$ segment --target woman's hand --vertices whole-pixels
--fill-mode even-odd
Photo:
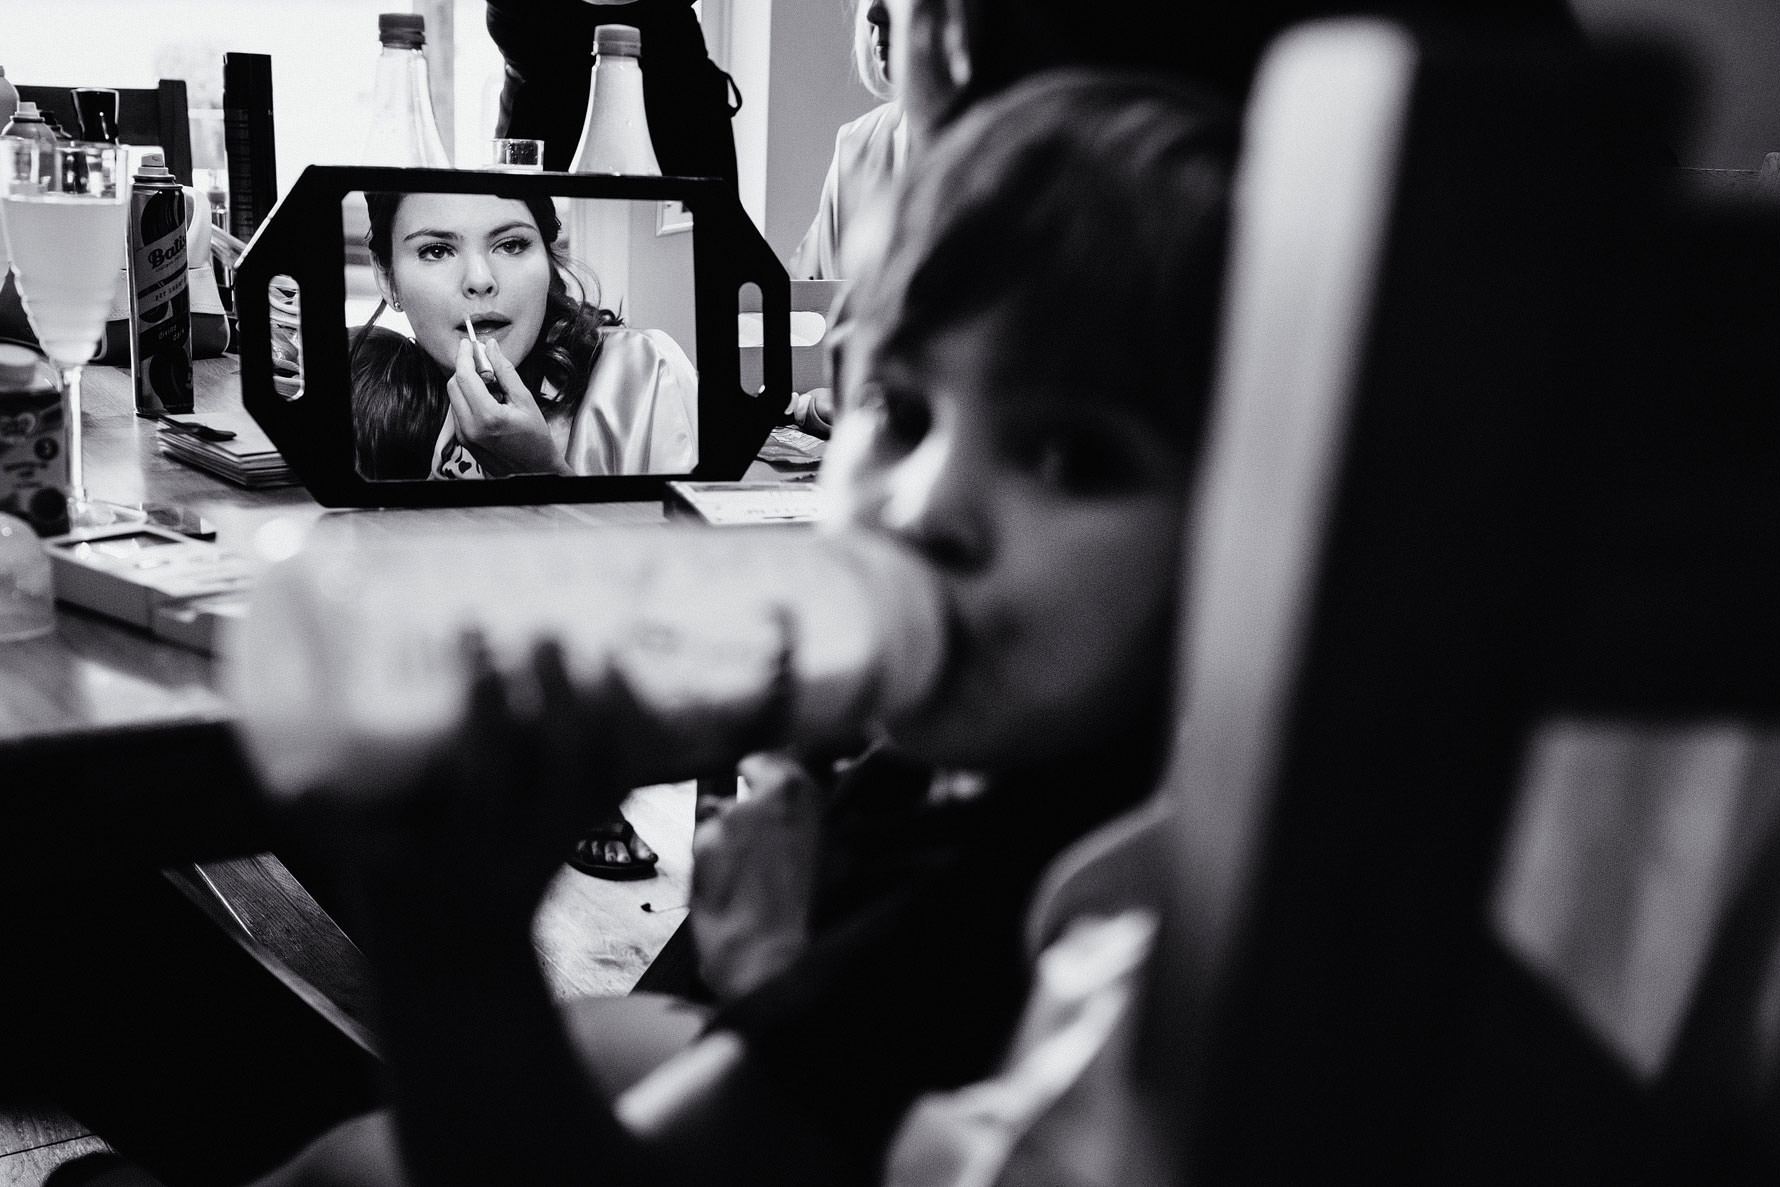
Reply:
[[[459,342],[455,370],[445,385],[457,432],[489,476],[524,474],[570,474],[567,463],[553,441],[547,424],[532,392],[526,387],[496,341],[486,343],[486,352],[505,402],[491,391],[477,372],[474,353],[468,337]]]
[[[698,825],[693,842],[694,867],[690,917],[700,963],[700,975],[721,1002],[735,1001],[787,967],[805,947],[824,793],[804,765],[784,754],[758,754],[745,759],[739,768],[749,787],[747,799],[730,801],[716,814]]]

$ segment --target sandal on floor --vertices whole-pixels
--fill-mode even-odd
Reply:
[[[645,856],[636,856],[636,844],[639,839],[630,823],[620,816],[594,826],[577,840],[566,859],[570,866],[588,875],[614,880],[638,880],[655,876],[658,857],[651,851]],[[608,842],[621,842],[633,859],[628,862],[615,862],[606,859],[600,852]]]

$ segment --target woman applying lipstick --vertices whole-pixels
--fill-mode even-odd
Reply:
[[[597,285],[584,270],[573,271],[556,247],[561,225],[550,199],[514,200],[486,194],[372,193],[366,195],[371,220],[367,240],[385,302],[407,317],[414,337],[372,324],[356,333],[351,363],[357,466],[370,479],[454,479],[537,473],[586,475],[689,472],[696,462],[697,376],[681,348],[664,333],[631,329],[598,303]],[[582,872],[613,880],[651,877],[658,857],[620,814],[612,813],[577,842],[566,860]]]
[[[413,338],[370,326],[358,333],[352,363],[359,468],[370,478],[472,478],[544,473],[583,475],[689,472],[696,462],[696,374],[680,347],[664,334],[623,327],[615,313],[599,306],[596,285],[580,282],[556,247],[561,225],[550,202],[472,194],[370,193],[368,244],[385,302],[408,318]]]

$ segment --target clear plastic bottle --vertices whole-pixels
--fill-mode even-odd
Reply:
[[[459,642],[466,627],[478,628],[502,670],[516,670],[541,638],[561,643],[571,681],[583,689],[619,675],[643,710],[624,739],[625,775],[637,786],[724,772],[749,751],[781,743],[836,745],[868,736],[871,726],[922,705],[939,682],[946,648],[947,600],[930,567],[895,543],[861,534],[829,537],[801,528],[614,528],[356,537],[354,525],[342,525],[257,581],[247,616],[226,647],[225,680],[248,753],[269,792],[290,796],[318,787],[347,785],[370,796],[400,785],[464,711],[465,680]]]
[[[53,144],[58,141],[54,131],[47,122],[34,101],[25,100],[20,102],[16,111],[0,132],[3,136],[37,140],[44,144]]]
[[[16,111],[20,102],[17,90],[6,77],[4,67],[0,65],[0,127],[4,127],[12,118]]]
[[[426,25],[422,14],[387,13],[379,15],[379,34],[382,47],[376,66],[370,123],[361,157],[362,164],[450,168],[452,162],[440,135],[430,95],[427,65],[423,52]]]
[[[594,64],[583,136],[570,168],[573,172],[643,175],[661,175],[648,127],[642,81],[640,30],[628,25],[606,24],[597,27],[594,39]]]

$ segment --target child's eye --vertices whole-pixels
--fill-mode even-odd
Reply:
[[[425,261],[438,261],[449,257],[452,253],[450,246],[443,243],[427,243],[419,247],[416,252],[418,258]]]
[[[861,386],[855,403],[860,411],[873,413],[882,425],[883,435],[889,442],[905,449],[913,448],[926,436],[932,426],[932,411],[926,396],[914,390],[873,382],[865,382]]]
[[[931,408],[923,395],[903,389],[890,388],[885,393],[884,403],[886,428],[897,441],[912,447],[926,436],[932,425]]]
[[[1092,427],[1058,426],[1044,428],[1034,426],[1033,431],[1019,434],[1006,450],[1011,463],[1049,489],[1068,495],[1093,496],[1116,494],[1130,489],[1139,479],[1139,465],[1129,449],[1110,435]]]

